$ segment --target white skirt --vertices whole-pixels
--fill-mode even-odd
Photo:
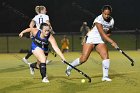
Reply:
[[[86,41],[86,43],[93,44],[95,44],[104,43],[104,42],[101,37],[95,37],[87,36]]]

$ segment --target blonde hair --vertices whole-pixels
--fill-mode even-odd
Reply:
[[[44,6],[37,6],[36,5],[35,10],[37,14],[41,13],[42,9],[43,10],[47,8]]]

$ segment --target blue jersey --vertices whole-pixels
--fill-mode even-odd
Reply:
[[[48,36],[47,36],[43,39],[40,38],[41,31],[39,29],[36,35],[37,36],[33,36],[32,41],[31,49],[33,50],[37,47],[38,47],[47,52],[48,51],[48,47],[49,43],[48,39],[50,36],[50,32]]]

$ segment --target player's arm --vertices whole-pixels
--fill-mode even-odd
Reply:
[[[51,24],[49,20],[47,20],[46,23],[50,26],[51,30],[53,30]]]
[[[83,26],[80,27],[80,32],[82,32]]]
[[[30,28],[34,28],[35,24],[35,21],[33,20],[32,19],[29,25]]]
[[[46,22],[50,27],[51,29],[51,33],[54,34],[56,33],[54,32],[50,22],[48,19]]]
[[[105,32],[104,33],[102,24],[96,22],[95,24],[100,34],[104,39],[110,43],[112,43],[110,44],[114,47],[117,47],[117,45],[111,38],[107,36]]]
[[[46,23],[51,26],[49,19],[48,21],[47,19]]]
[[[49,40],[50,44],[51,42],[52,47],[55,51],[61,58],[63,60],[65,60],[65,57],[64,56],[58,47],[58,46],[55,39],[52,35],[50,35]]]
[[[87,32],[86,32],[87,34],[90,30],[90,27],[87,26],[86,28]]]
[[[34,34],[36,30],[37,32],[37,29],[35,28],[28,28],[24,30],[19,34],[19,37],[23,37],[23,34],[26,33],[30,32],[30,33]]]
[[[111,30],[110,29],[106,31],[106,34],[108,37],[111,36]]]
[[[114,19],[112,17],[112,20],[110,22],[111,26],[108,28],[106,32],[107,36],[111,36],[111,34],[114,24]]]

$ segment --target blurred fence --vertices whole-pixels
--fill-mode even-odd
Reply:
[[[28,49],[29,51],[31,44],[31,39],[29,38],[23,37],[25,38],[20,38],[19,39],[18,34],[0,34],[0,53],[12,53],[23,52],[27,52]],[[120,48],[124,50],[135,50],[140,49],[140,31],[138,30],[130,30],[128,31],[113,31],[112,34],[111,38],[116,41]],[[55,38],[59,47],[61,48],[61,44],[60,42],[63,37],[63,35],[66,35],[70,42],[70,51],[81,51],[82,47],[81,42],[80,33],[70,32],[72,33],[66,32],[64,33],[58,33],[54,35]],[[110,50],[114,50],[110,44],[107,44]]]

